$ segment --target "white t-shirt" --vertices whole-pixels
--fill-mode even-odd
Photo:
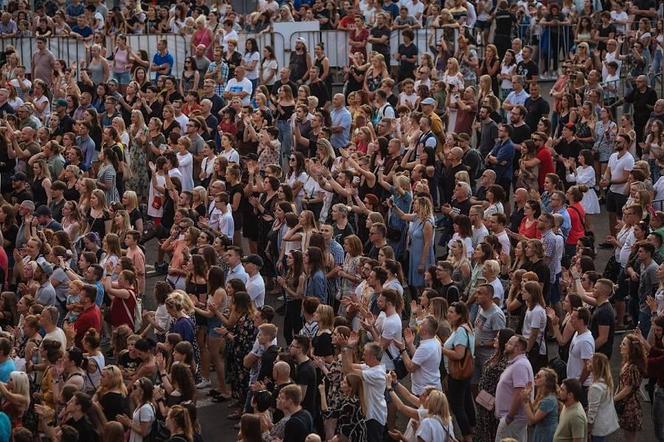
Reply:
[[[634,163],[634,157],[628,152],[624,153],[619,159],[617,151],[611,154],[608,163],[611,173],[611,180],[617,180],[622,178],[625,171],[629,172],[633,169]],[[611,192],[622,194],[626,194],[627,186],[627,182],[622,184],[611,184],[609,188]]]
[[[246,71],[246,78],[250,80],[257,80],[259,77],[260,59],[260,55],[258,51],[251,53],[245,53],[242,57],[243,62],[247,66]],[[254,61],[256,61],[256,64],[253,70],[249,70],[249,65]]]
[[[424,442],[447,442],[449,440],[448,434],[452,437],[454,437],[453,426],[450,422],[446,424],[443,423],[441,419],[437,417],[426,417],[421,421],[416,434],[419,441],[420,437]],[[445,426],[445,429],[442,427]]]
[[[177,152],[178,165],[178,169],[182,175],[182,191],[189,191],[193,190],[194,185],[193,178],[193,157],[191,153],[187,152],[183,154]]]
[[[228,151],[225,151],[225,150],[221,152],[220,156],[228,160],[228,162],[233,163],[238,163],[239,165],[240,160],[239,153],[233,148]]]
[[[57,327],[51,332],[46,334],[43,338],[43,340],[52,340],[60,342],[63,349],[68,347],[67,346],[67,340],[66,336],[64,332],[61,328]]]
[[[265,296],[265,285],[262,277],[259,272],[252,277],[247,278],[246,286],[247,292],[257,308],[261,308],[264,304]]]
[[[546,345],[543,338],[545,332],[547,321],[546,311],[544,309],[541,305],[537,304],[533,309],[527,309],[525,316],[522,330],[522,334],[526,339],[530,338],[532,329],[535,328],[539,329],[539,334],[536,345],[539,345],[539,355],[546,355]]]
[[[390,339],[394,341],[402,341],[402,324],[400,314],[395,313],[390,316],[386,316],[382,323],[381,332],[381,338]],[[381,362],[385,367],[386,369],[390,370],[394,369],[394,365],[387,353],[388,350],[392,357],[396,358],[399,354],[399,350],[393,342],[392,342],[383,353]]]
[[[509,237],[506,231],[504,230],[500,233],[496,234],[496,236],[502,246],[502,252],[508,255],[510,254],[511,249],[511,245]]]
[[[234,235],[234,220],[231,211],[227,209],[226,213],[222,214],[219,218],[219,232],[227,237],[232,239]]]
[[[147,422],[152,423],[155,419],[155,412],[153,407],[151,404],[147,403],[136,409],[133,414],[132,421],[136,426],[140,426],[141,423]],[[144,438],[142,436],[132,429],[130,433],[129,442],[142,442]]]
[[[266,79],[269,74],[272,70],[274,74],[271,79],[264,83],[268,86],[272,86],[278,78],[277,72],[278,64],[276,60],[272,59],[264,62],[261,67],[261,75],[262,79]]]
[[[183,113],[182,113],[178,116],[174,116],[174,120],[178,122],[181,128],[182,133],[186,133],[186,127],[189,120],[188,116]],[[127,144],[126,142],[125,145]]]
[[[575,333],[571,341],[567,366],[567,378],[573,378],[580,379],[585,362],[583,361],[591,359],[595,351],[595,342],[591,332],[588,330],[581,334]],[[583,384],[585,386],[590,386],[592,382],[592,377],[588,376]]]
[[[155,189],[155,188],[151,181],[149,188],[148,211],[148,216],[156,218],[162,218],[163,213],[164,194]],[[166,178],[162,175],[156,173],[156,179],[158,187],[163,188],[165,187]],[[161,203],[157,204],[159,208],[155,208],[155,197],[159,197]]]
[[[504,288],[499,278],[495,278],[491,283],[488,283],[493,287],[494,291],[493,296],[493,300],[497,299],[500,301],[496,304],[500,307],[503,307],[504,301]]]
[[[387,406],[385,398],[386,380],[386,368],[381,363],[373,367],[369,367],[365,364],[362,365],[362,378],[364,382],[364,388],[365,402],[367,406],[366,418],[375,420],[385,426],[387,418]]]
[[[253,88],[251,81],[246,77],[239,81],[235,78],[231,78],[227,83],[225,90],[227,92],[231,92],[235,93],[246,92],[247,94],[242,100],[243,106],[250,106],[250,99]]]
[[[440,389],[442,389],[440,375],[440,364],[442,356],[442,347],[439,341],[435,338],[422,340],[416,350],[412,358],[412,362],[420,367],[411,374],[411,390],[414,394],[419,396],[427,386],[435,386]]]
[[[472,242],[473,248],[477,247],[483,240],[485,237],[489,235],[489,231],[488,230],[484,224],[482,224],[480,228],[472,227]]]
[[[628,15],[625,10],[620,12],[616,11],[611,11],[610,13],[611,19],[618,33],[625,33],[626,28],[626,24],[622,23],[617,23],[618,20],[623,21],[628,20]]]

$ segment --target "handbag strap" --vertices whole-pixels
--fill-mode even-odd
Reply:
[[[122,299],[121,297],[121,301],[126,313],[130,319],[132,324],[132,330],[134,327],[134,316],[130,311],[126,304],[125,299]],[[129,290],[130,294],[130,297],[135,297],[133,293],[133,291],[131,290]],[[136,302],[136,298],[135,298],[135,302]]]

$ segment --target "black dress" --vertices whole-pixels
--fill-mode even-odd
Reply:
[[[87,222],[90,227],[90,231],[98,233],[100,239],[105,237],[106,231],[105,222],[111,219],[110,214],[107,210],[103,210],[101,218],[93,218],[89,209],[86,218]]]
[[[46,191],[43,185],[43,181],[47,178],[42,178],[40,179],[36,179],[30,183],[31,190],[33,194],[33,201],[37,207],[41,205],[46,205],[48,200],[47,196]]]
[[[187,280],[185,289],[188,295],[195,295],[200,303],[205,303],[207,306],[207,295],[208,289],[207,284],[203,284],[195,283],[189,280]],[[195,315],[196,321],[197,326],[207,326],[207,318],[196,313]]]

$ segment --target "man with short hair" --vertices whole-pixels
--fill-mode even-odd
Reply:
[[[65,183],[59,180],[53,182],[51,189],[51,200],[48,207],[51,211],[53,217],[58,223],[62,223],[62,218],[63,216],[62,211],[67,200],[64,197],[64,192],[68,189]]]
[[[486,157],[490,152],[495,144],[495,140],[498,136],[498,124],[491,117],[493,110],[492,108],[486,105],[481,105],[479,112],[479,125],[480,135],[478,140],[477,147],[483,157]]]
[[[531,365],[525,354],[527,341],[523,336],[514,335],[506,343],[504,352],[508,360],[508,365],[500,376],[495,395],[495,415],[499,422],[495,440],[499,442],[506,438],[513,438],[519,441],[527,441],[528,418],[523,409],[522,391],[533,385],[534,377]],[[530,399],[533,400],[533,393],[531,389]]]
[[[442,349],[440,341],[437,340],[438,322],[433,316],[427,316],[422,322],[419,327],[419,333],[420,341],[416,349],[414,343],[414,339],[415,335],[409,327],[404,330],[404,342],[399,341],[395,341],[403,361],[406,368],[411,374],[411,390],[413,394],[419,396],[429,385],[441,389],[440,365],[442,356]]]
[[[627,201],[629,172],[633,169],[635,161],[628,149],[632,142],[631,138],[627,134],[619,133],[615,139],[614,152],[610,155],[607,167],[600,182],[600,187],[608,188],[606,199],[606,209],[609,214],[609,229],[611,236],[616,236],[617,232],[616,226],[617,216]]]
[[[584,391],[584,395],[578,398],[583,404],[587,403],[587,390],[592,382],[592,377],[588,367],[588,363],[595,352],[595,341],[588,327],[591,317],[589,310],[583,307],[572,312],[570,321],[575,332],[570,343],[569,354],[566,373],[568,378],[578,379],[583,386]]]
[[[577,379],[571,378],[566,378],[562,383],[559,389],[558,397],[562,401],[564,406],[561,412],[556,430],[553,437],[553,442],[564,442],[568,441],[577,442],[583,442],[588,440],[588,421],[581,400],[584,395],[581,384]]]
[[[83,286],[83,290],[81,296],[81,302],[82,310],[73,325],[75,332],[75,345],[79,348],[83,348],[82,343],[83,338],[90,328],[94,328],[97,332],[101,333],[102,323],[101,311],[95,302],[97,294],[97,290],[95,286],[87,284]]]
[[[536,82],[538,78],[539,73],[537,64],[532,59],[533,49],[529,46],[524,46],[522,50],[522,60],[517,63],[516,72],[519,75],[523,77],[530,82]]]
[[[168,52],[167,43],[167,39],[160,39],[157,43],[157,51],[153,57],[152,62],[150,66],[150,71],[155,72],[155,79],[158,79],[162,75],[170,76],[172,68],[174,64],[174,59],[172,55]]]
[[[235,68],[235,76],[229,80],[225,88],[224,94],[224,98],[230,100],[235,97],[241,98],[243,106],[250,106],[250,99],[253,89],[251,81],[245,77],[245,69],[242,65]]]
[[[83,120],[77,122],[78,135],[76,139],[76,146],[81,149],[84,157],[83,168],[84,172],[90,170],[96,150],[95,142],[90,136],[90,124]]]
[[[386,235],[387,231],[386,226],[382,223],[374,223],[369,230],[369,239],[365,247],[365,251],[364,252],[369,258],[374,259],[378,259],[378,254],[381,248],[387,245]]]
[[[530,95],[525,101],[524,106],[527,111],[525,122],[529,128],[533,129],[537,128],[537,125],[541,118],[549,115],[550,111],[550,107],[548,103],[540,94],[540,90],[538,82],[534,81],[530,83],[529,89]]]
[[[287,385],[280,389],[276,401],[276,406],[288,419],[284,428],[284,442],[304,442],[307,436],[314,431],[314,423],[313,418],[309,411],[303,408],[301,405],[303,395],[298,385]]]
[[[481,284],[475,291],[476,302],[480,308],[474,323],[475,331],[475,368],[471,384],[476,387],[479,383],[482,368],[492,356],[495,351],[494,346],[494,341],[500,330],[506,327],[506,317],[502,310],[494,301],[494,287],[489,284]]]
[[[332,147],[336,149],[345,148],[350,141],[350,136],[352,117],[350,112],[345,105],[345,98],[343,94],[334,94],[332,101],[332,108],[330,112],[330,116],[331,124],[330,129],[332,133],[329,140]]]
[[[53,273],[53,268],[51,264],[43,258],[39,257],[36,262],[37,266],[34,273],[33,279],[39,283],[40,285],[35,294],[35,302],[44,306],[54,306],[56,303],[56,293],[55,289],[50,281],[50,278]]]
[[[490,216],[491,220],[490,230],[492,234],[496,236],[502,246],[502,253],[509,255],[511,250],[511,243],[505,227],[507,223],[507,217],[502,213],[495,213]]]
[[[447,300],[448,305],[458,301],[461,297],[460,289],[452,277],[454,270],[452,263],[448,261],[438,261],[436,268],[436,277],[440,285],[437,291],[441,297]]]
[[[52,305],[45,307],[39,317],[39,325],[43,328],[45,333],[42,340],[51,340],[60,342],[62,351],[67,348],[67,340],[66,335],[63,330],[56,325],[59,321],[59,313],[57,307]]]
[[[564,247],[560,242],[556,240],[556,235],[553,231],[554,221],[552,214],[542,213],[538,219],[538,223],[537,227],[541,234],[541,239],[544,251],[544,261],[547,265],[549,269],[550,281],[549,304],[557,304],[560,300],[560,278],[562,271],[561,261],[564,253]]]
[[[248,276],[247,280],[245,284],[246,290],[257,309],[263,307],[265,299],[265,284],[262,275],[259,273],[264,264],[263,260],[259,255],[254,254],[244,257],[241,261]]]
[[[15,114],[15,110],[8,102],[9,95],[9,91],[5,88],[0,88],[0,115],[6,116],[7,114],[11,114],[11,115]]]
[[[611,280],[602,278],[596,281],[592,290],[592,296],[594,299],[595,307],[593,310],[590,322],[590,329],[595,341],[595,346],[596,352],[605,354],[610,361],[612,354],[616,322],[615,316],[615,312],[609,300],[614,291],[614,284]],[[578,288],[580,281],[580,276],[573,271],[574,278]]]
[[[376,14],[376,21],[375,26],[371,28],[369,37],[367,42],[371,43],[373,51],[383,55],[385,62],[389,64],[390,56],[389,52],[390,46],[390,38],[391,32],[387,24],[387,18],[383,12]]]
[[[638,300],[634,299],[630,311],[637,312],[636,304],[638,301],[638,318],[634,318],[638,325],[641,332],[642,336],[648,336],[651,325],[651,312],[647,302],[648,297],[654,297],[659,287],[659,279],[657,275],[659,267],[653,258],[655,251],[654,245],[642,240],[638,245],[637,257],[640,264],[638,295]]]
[[[229,197],[226,192],[222,192],[214,196],[215,208],[210,216],[209,227],[227,237],[232,239],[234,235],[235,229],[234,221],[231,210],[228,208]]]
[[[515,147],[511,139],[512,132],[513,128],[503,122],[498,129],[498,138],[496,143],[486,159],[487,166],[493,168],[496,174],[496,183],[501,186],[507,191],[510,189],[513,177],[513,161],[515,154]]]
[[[510,112],[516,106],[524,104],[529,95],[524,88],[524,80],[523,76],[518,75],[514,75],[512,78],[513,90],[508,95],[505,99],[503,103],[503,108],[506,112]]]
[[[249,277],[243,266],[241,262],[242,253],[242,249],[237,246],[229,246],[224,255],[224,260],[229,270],[226,279],[227,282],[233,279],[238,279],[246,284]]]
[[[648,85],[647,77],[644,75],[639,75],[635,81],[636,85],[625,97],[625,102],[633,104],[633,112],[634,128],[636,135],[637,146],[643,141],[645,135],[644,130],[647,122],[654,108],[654,105],[658,98],[655,90]],[[638,41],[634,43],[642,45],[642,43]]]
[[[49,89],[52,87],[53,76],[56,59],[52,52],[47,47],[45,37],[36,37],[37,51],[32,55],[31,72],[31,79],[40,79],[44,81]]]
[[[394,289],[386,289],[381,292],[378,303],[383,306],[381,315],[382,321],[379,323],[374,322],[369,330],[373,337],[375,342],[379,343],[383,351],[381,362],[388,371],[394,369],[394,359],[398,358],[399,352],[399,347],[396,342],[402,342],[402,329],[401,316],[396,310],[399,300],[399,294]]]
[[[342,367],[344,372],[358,375],[362,378],[364,385],[364,401],[367,407],[365,418],[365,422],[367,429],[367,442],[383,442],[385,438],[385,427],[387,420],[387,404],[385,398],[386,386],[388,393],[392,394],[392,385],[386,385],[386,373],[385,366],[381,364],[382,354],[382,347],[376,342],[371,342],[364,345],[363,352],[364,364],[354,364],[352,355],[358,344],[358,337],[356,332],[352,332],[347,341],[347,345],[342,347]]]
[[[302,392],[302,399],[301,404],[303,409],[307,410],[315,420],[318,414],[317,401],[318,378],[315,365],[309,357],[311,346],[311,342],[309,338],[301,335],[293,336],[293,340],[289,348],[289,353],[293,360],[295,367],[295,375],[293,379],[295,384],[298,385]]]
[[[53,219],[52,213],[48,206],[44,205],[40,205],[36,210],[34,214],[36,219],[37,224],[44,229],[48,229],[55,232],[63,230],[62,226],[60,223]]]

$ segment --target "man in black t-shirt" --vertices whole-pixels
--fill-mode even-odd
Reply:
[[[79,435],[79,440],[89,442],[99,442],[99,436],[95,430],[87,415],[92,406],[92,402],[90,396],[83,392],[77,392],[67,403],[66,411],[69,418],[66,422],[66,424],[76,429]],[[125,417],[125,418],[131,422],[131,418]]]
[[[313,418],[317,413],[317,377],[315,365],[308,356],[311,345],[310,340],[305,336],[299,335],[294,337],[289,349],[290,354],[293,358],[295,362],[295,370],[293,380],[302,390],[303,394],[303,398],[301,402],[302,407],[310,413]]]
[[[290,416],[285,426],[283,442],[304,442],[307,436],[314,431],[313,419],[310,413],[300,406],[302,395],[299,385],[289,385],[281,389],[277,398],[277,408],[282,411],[285,415]]]
[[[436,268],[436,277],[440,283],[439,294],[447,300],[448,304],[458,301],[460,297],[460,290],[452,278],[452,274],[454,270],[452,263],[448,261],[439,261]]]
[[[529,88],[530,97],[527,98],[524,105],[527,111],[525,121],[529,128],[536,128],[539,121],[542,117],[549,115],[550,107],[547,101],[540,95],[540,91],[538,83],[532,82]]]
[[[589,327],[592,334],[595,340],[595,351],[604,354],[611,360],[616,323],[615,316],[615,312],[608,299],[613,294],[613,282],[607,279],[599,279],[595,284],[593,288],[593,296],[596,302],[596,306],[592,314]],[[581,276],[575,275],[575,282]]]
[[[513,27],[516,22],[516,18],[508,9],[508,2],[505,0],[501,0],[498,5],[494,18],[495,24],[495,28],[494,43],[496,46],[499,58],[502,59],[507,49],[509,50],[512,31]]]
[[[391,31],[386,25],[386,19],[384,13],[379,13],[376,17],[376,25],[371,29],[369,38],[367,43],[371,43],[373,51],[380,53],[384,58],[385,62],[389,67],[390,61],[390,55],[389,51],[390,47],[390,39]]]
[[[569,123],[562,128],[562,136],[559,141],[554,147],[558,157],[562,157],[562,158],[554,158],[556,162],[556,173],[561,176],[565,176],[565,165],[562,160],[563,158],[567,160],[571,158],[577,158],[583,147],[575,137],[576,127],[573,123]]]
[[[418,47],[413,43],[414,37],[414,32],[408,29],[402,32],[403,42],[398,48],[397,60],[399,61],[398,80],[400,82],[408,78],[415,79],[414,72],[416,68],[418,53]]]
[[[522,51],[523,60],[518,63],[516,70],[517,75],[521,75],[528,81],[536,81],[539,73],[537,64],[531,59],[533,51],[530,46],[525,46]]]

